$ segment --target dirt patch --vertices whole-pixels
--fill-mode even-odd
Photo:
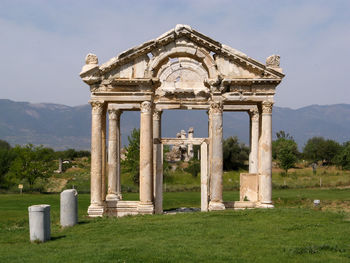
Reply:
[[[50,180],[46,190],[48,192],[61,192],[66,185],[68,181],[68,179],[60,178],[51,177]]]

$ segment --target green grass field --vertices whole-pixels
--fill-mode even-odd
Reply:
[[[89,194],[79,194],[79,224],[73,228],[62,229],[59,225],[59,194],[27,194],[20,195],[12,194],[0,195],[0,262],[350,262],[350,189],[282,189],[273,191],[273,198],[277,208],[266,210],[262,209],[200,213],[202,212],[171,215],[138,216],[119,218],[103,218],[91,219],[86,217],[86,211],[89,204]],[[33,244],[29,242],[28,216],[28,206],[42,203],[51,204],[52,240],[42,244]],[[200,207],[200,192],[167,192],[164,196],[164,210],[179,207]],[[238,191],[228,191],[224,193],[224,200],[238,200]],[[124,200],[137,200],[139,195],[135,193],[125,193]],[[312,203],[314,199],[321,199],[321,207],[314,208]]]

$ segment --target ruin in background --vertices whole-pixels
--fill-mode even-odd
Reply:
[[[271,145],[272,137],[272,109],[276,87],[284,76],[280,67],[280,57],[276,55],[269,56],[264,65],[241,52],[208,37],[186,25],[179,25],[157,38],[130,49],[99,66],[97,55],[88,54],[80,75],[83,81],[90,86],[92,114],[91,167],[91,203],[88,209],[89,216],[140,214],[162,213],[163,187],[162,149],[164,144],[177,145],[201,145],[201,211],[220,210],[230,208],[273,207],[271,199],[272,184],[271,179],[272,153]],[[250,141],[249,174],[241,174],[240,201],[224,201],[222,197],[223,157],[223,111],[246,111],[250,118]],[[139,201],[127,201],[122,199],[120,176],[120,116],[123,111],[140,111],[140,186]],[[208,112],[208,138],[180,138],[162,138],[161,133],[161,117],[163,110],[177,110],[175,109],[204,110]],[[110,124],[107,132],[106,128],[106,115]]]

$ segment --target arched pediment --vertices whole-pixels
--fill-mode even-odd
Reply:
[[[255,83],[274,82],[279,83],[284,76],[279,67],[279,57],[276,56],[269,60],[265,65],[230,47],[222,44],[202,34],[188,26],[184,25],[177,25],[176,27],[157,38],[123,52],[100,66],[94,64],[97,60],[84,66],[80,75],[86,83],[91,84],[105,81],[124,82],[128,80],[132,83],[149,80],[156,80],[161,82],[161,88],[170,89],[176,87],[182,87],[177,89],[179,92],[193,89],[203,93],[206,90],[205,83],[217,83],[224,79],[226,83],[234,83],[241,81]]]

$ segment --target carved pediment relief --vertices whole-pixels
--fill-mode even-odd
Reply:
[[[272,68],[269,58],[267,66],[250,58],[245,54],[212,39],[185,25],[177,25],[176,28],[169,31],[157,38],[124,52],[98,67],[96,58],[92,69],[91,63],[83,68],[81,76],[86,83],[96,83],[100,80],[127,79],[132,79],[136,81],[139,79],[152,79],[157,78],[163,83],[157,92],[165,90],[180,92],[197,92],[202,93],[208,91],[208,87],[205,87],[204,83],[211,83],[207,80],[226,79],[272,79],[281,80],[284,75],[280,72],[279,63],[274,63]]]
[[[197,95],[201,95],[205,96],[209,93],[209,89],[203,85],[208,78],[208,73],[205,69],[202,64],[195,60],[190,58],[185,58],[181,57],[170,60],[159,69],[157,76],[162,84],[156,91],[156,95],[162,96],[167,96],[180,95],[186,93]]]

